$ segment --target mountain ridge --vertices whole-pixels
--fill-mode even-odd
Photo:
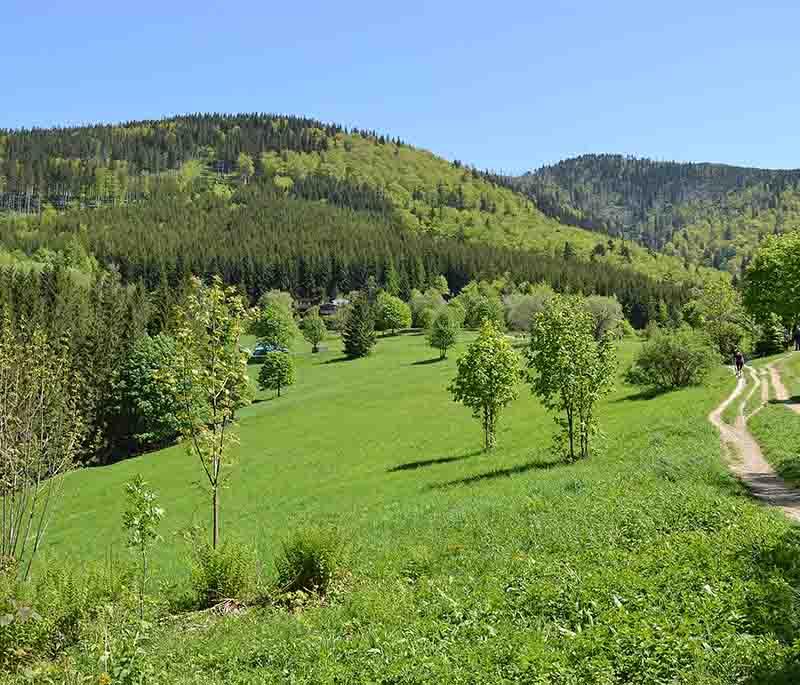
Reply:
[[[689,262],[740,274],[760,240],[767,235],[800,228],[800,169],[775,170],[704,162],[664,162],[636,156],[607,153],[580,155],[508,179],[509,185],[528,195],[543,213],[564,223],[630,240]]]

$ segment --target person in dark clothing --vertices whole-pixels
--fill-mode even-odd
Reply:
[[[737,348],[734,352],[734,363],[736,370],[736,374],[737,378],[741,376],[745,362],[743,353],[739,350]]]

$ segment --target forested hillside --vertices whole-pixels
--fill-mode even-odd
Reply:
[[[39,265],[91,270],[92,259],[113,266],[127,283],[141,283],[149,290],[172,289],[193,273],[206,277],[219,272],[226,282],[239,285],[254,301],[265,291],[274,287],[316,300],[364,287],[371,275],[381,284],[397,279],[400,294],[407,298],[413,288],[424,289],[432,278],[442,273],[455,293],[473,278],[492,278],[506,273],[517,282],[547,281],[559,290],[618,296],[635,325],[644,325],[660,300],[673,309],[685,299],[686,291],[677,284],[658,281],[629,267],[509,248],[398,229],[389,217],[285,196],[253,183],[239,187],[230,198],[204,192],[190,202],[182,195],[157,196],[143,205],[76,210],[10,219],[0,223],[0,240],[12,253],[27,255]]]
[[[585,155],[543,168],[513,180],[511,185],[528,194],[543,212],[563,222],[635,241],[650,248],[694,263],[725,270],[738,275],[760,240],[767,235],[800,228],[800,170],[776,171],[711,164],[664,162],[613,155]]]
[[[391,138],[366,131],[351,131],[309,119],[260,115],[191,115],[156,121],[64,129],[0,132],[0,206],[30,216],[24,229],[17,225],[11,233],[37,236],[34,242],[46,243],[55,210],[113,209],[100,217],[86,214],[79,221],[89,236],[97,233],[99,221],[105,231],[131,219],[127,211],[116,217],[118,207],[152,205],[170,196],[178,208],[210,195],[235,204],[243,187],[257,186],[262,197],[331,203],[351,210],[367,211],[399,232],[451,238],[458,242],[528,250],[584,261],[593,260],[633,269],[656,278],[684,282],[696,276],[680,259],[665,258],[632,243],[599,239],[589,231],[565,225],[542,214],[530,200],[499,182],[496,176],[440,158]],[[162,235],[177,229],[170,219],[162,221]]]

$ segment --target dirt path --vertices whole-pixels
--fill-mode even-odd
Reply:
[[[773,362],[767,366],[775,393],[776,399],[779,401],[784,402],[787,407],[800,415],[800,404],[789,401],[791,400],[790,394],[782,382],[780,375],[780,373]]]
[[[800,522],[800,492],[787,485],[774,471],[765,459],[759,446],[748,429],[746,420],[742,413],[745,402],[741,405],[735,428],[722,421],[721,415],[729,405],[738,399],[746,386],[745,376],[738,379],[736,387],[729,397],[708,416],[709,421],[719,429],[723,448],[735,457],[731,461],[731,468],[750,490],[753,496],[773,506],[779,507],[791,518]],[[768,394],[767,377],[759,378],[755,371],[750,369],[750,376],[761,383],[762,401]]]

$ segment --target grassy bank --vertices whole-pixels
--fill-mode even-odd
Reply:
[[[718,435],[704,417],[734,387],[730,372],[720,369],[707,385],[652,398],[622,384],[598,409],[604,434],[590,460],[569,465],[556,460],[549,451],[553,422],[525,388],[501,419],[496,452],[483,454],[478,423],[445,392],[459,349],[442,363],[417,335],[382,340],[372,358],[341,362],[338,350],[298,357],[298,382],[279,399],[264,395],[242,415],[241,458],[223,498],[223,534],[256,545],[267,583],[279,541],[302,522],[335,524],[347,540],[337,593],[290,612],[284,606],[257,607],[235,616],[196,615],[158,619],[142,657],[154,666],[159,683],[708,683],[795,683],[800,614],[794,589],[800,581],[800,539],[781,516],[752,502],[721,464]],[[165,598],[187,582],[185,550],[172,533],[193,522],[207,521],[207,496],[194,485],[200,478],[199,465],[177,446],[111,467],[73,473],[48,539],[50,554],[80,562],[103,558],[111,547],[124,556],[120,523],[123,483],[138,471],[158,490],[167,514],[153,564]],[[96,667],[97,649],[81,638],[66,650],[85,673]],[[632,342],[620,350],[626,360],[634,350]]]

